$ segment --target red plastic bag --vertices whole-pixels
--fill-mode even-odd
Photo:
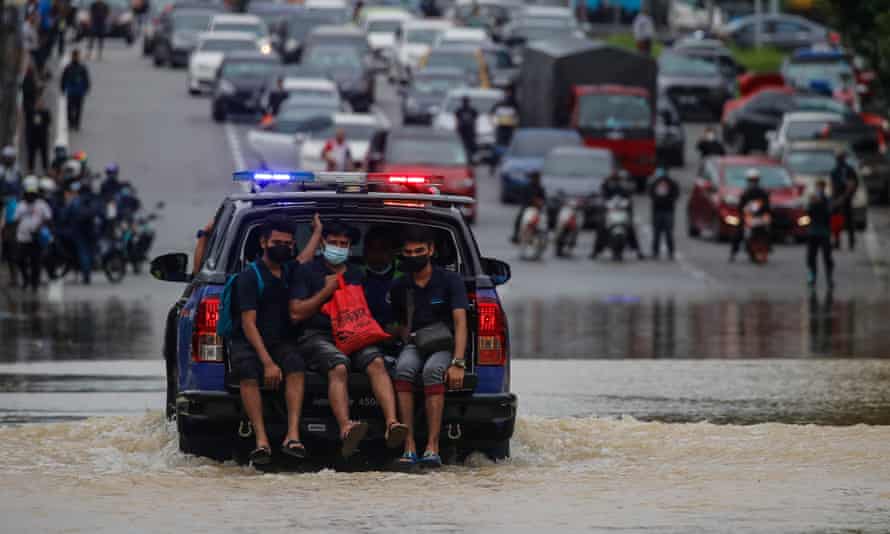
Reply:
[[[843,231],[845,224],[845,217],[841,214],[832,214],[830,219],[831,231],[834,236],[839,235]]]
[[[390,335],[386,333],[371,315],[364,293],[363,287],[359,285],[346,284],[342,274],[338,278],[339,287],[333,294],[330,300],[322,306],[321,311],[331,318],[333,337],[336,346],[342,353],[349,355],[367,347],[389,339]]]

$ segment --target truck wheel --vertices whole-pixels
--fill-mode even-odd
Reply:
[[[510,456],[510,444],[509,439],[501,442],[493,448],[486,449],[482,451],[488,458],[495,462],[507,460]]]

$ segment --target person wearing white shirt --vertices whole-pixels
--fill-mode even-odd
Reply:
[[[36,176],[30,175],[23,180],[23,201],[17,204],[14,219],[18,224],[16,230],[16,239],[20,262],[20,268],[24,277],[24,286],[34,291],[38,289],[40,281],[41,261],[42,251],[39,236],[42,229],[52,222],[52,211],[47,202],[39,196],[39,181]]]
[[[31,60],[39,72],[43,66],[40,64],[39,43],[39,37],[36,26],[37,26],[38,14],[36,9],[27,15],[23,23],[21,36],[23,49],[28,53]]]
[[[633,33],[637,48],[639,52],[647,55],[651,55],[652,43],[655,33],[654,23],[646,8],[644,6],[633,20]]]

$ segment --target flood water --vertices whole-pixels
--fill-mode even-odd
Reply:
[[[617,297],[592,299],[510,303],[513,352],[513,390],[520,395],[520,416],[509,463],[493,465],[480,457],[433,474],[366,473],[258,474],[253,469],[188,457],[178,452],[175,428],[162,418],[163,370],[159,356],[164,303],[123,300],[106,303],[24,304],[0,314],[0,509],[5,531],[130,532],[240,532],[298,530],[337,532],[526,532],[530,531],[725,532],[889,532],[890,519],[890,351],[885,350],[887,302],[866,300],[639,300]]]

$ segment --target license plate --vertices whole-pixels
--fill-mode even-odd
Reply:
[[[695,105],[698,103],[698,99],[696,96],[688,95],[681,95],[678,100],[682,104],[691,105]]]

